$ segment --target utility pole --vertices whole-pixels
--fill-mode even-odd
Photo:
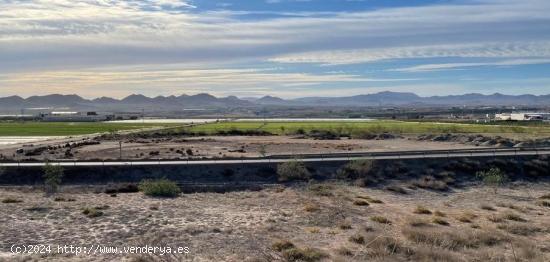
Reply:
[[[119,159],[122,160],[122,141],[119,141]]]

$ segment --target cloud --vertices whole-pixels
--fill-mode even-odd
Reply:
[[[538,59],[520,59],[506,60],[495,62],[466,63],[454,63],[432,64],[427,64],[409,67],[403,68],[393,69],[390,71],[409,72],[416,72],[435,71],[466,68],[469,67],[492,66],[512,66],[521,65],[544,64],[550,64],[550,58]]]
[[[224,68],[210,69],[180,69],[176,66],[166,67],[160,70],[150,66],[132,68],[106,68],[94,70],[70,71],[50,71],[27,73],[16,73],[0,75],[0,85],[7,90],[28,90],[29,95],[36,94],[38,89],[46,93],[77,93],[90,96],[97,96],[105,92],[121,97],[137,91],[146,95],[193,93],[209,92],[214,94],[223,95],[234,94],[233,90],[238,90],[237,93],[252,95],[257,95],[277,89],[282,91],[301,86],[312,86],[321,84],[352,83],[366,84],[373,82],[392,82],[415,81],[415,79],[378,79],[346,74],[316,74],[294,73],[282,73],[270,68],[262,69],[228,69]],[[11,93],[3,91],[4,95],[10,95]]]
[[[57,0],[0,1],[0,57],[3,61],[0,70],[27,67],[65,67],[122,64],[206,62],[225,63],[268,60],[280,62],[300,61],[331,64],[367,62],[378,59],[377,50],[383,50],[388,58],[412,57],[416,54],[423,55],[433,49],[437,52],[445,52],[445,48],[439,47],[474,45],[481,52],[500,52],[501,48],[513,53],[516,43],[528,42],[539,48],[550,39],[548,30],[550,2],[538,0],[514,1],[472,1],[468,4],[391,8],[362,12],[345,12],[297,17],[259,18],[252,20],[240,20],[238,12],[211,12],[194,13],[192,8],[174,10],[165,6],[176,6],[191,7],[190,2],[169,0],[143,1],[92,0],[77,1]],[[482,49],[485,43],[490,45],[486,50]],[[533,48],[532,53],[540,52]]]

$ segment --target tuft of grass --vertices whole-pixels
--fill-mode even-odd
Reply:
[[[365,237],[363,235],[357,234],[355,234],[351,236],[348,239],[350,242],[358,244],[365,244]]]
[[[342,256],[345,256],[350,257],[354,255],[353,251],[352,251],[346,247],[342,246],[336,249],[336,253]]]
[[[342,230],[347,230],[352,229],[352,226],[350,222],[346,221],[340,224],[339,225],[338,227]]]
[[[380,204],[384,202],[378,199],[375,199],[369,196],[363,195],[359,195],[361,196],[357,196],[357,198],[365,200],[369,202],[369,203],[373,203]]]
[[[9,198],[9,197],[4,199],[0,202],[7,204],[14,203],[20,203],[24,201],[17,199],[13,198]]]
[[[524,236],[530,236],[535,234],[536,233],[541,231],[541,229],[535,226],[517,223],[512,223],[514,224],[498,224],[497,228],[505,231],[512,234]]]
[[[434,215],[440,217],[445,217],[446,215],[445,213],[439,210],[435,210],[437,211],[434,211]]]
[[[471,223],[476,217],[477,219],[477,215],[468,211],[464,212],[457,217],[457,220],[464,223]]]
[[[102,211],[97,208],[83,208],[85,209],[81,212],[85,215],[90,218],[94,218],[99,217],[104,215],[103,211]]]
[[[398,186],[392,185],[394,186],[389,186],[385,187],[386,190],[397,193],[402,194],[407,194],[407,191],[403,188]]]
[[[435,218],[433,218],[432,222],[436,224],[442,225],[445,226],[449,226],[450,224],[445,220],[441,218],[437,217]]]
[[[494,232],[475,230],[468,230],[452,231],[447,229],[437,228],[419,228],[407,227],[402,230],[403,237],[414,243],[428,245],[428,246],[439,247],[450,250],[459,250],[467,248],[478,248],[486,246],[493,246],[501,243],[507,239],[501,234]]]
[[[360,199],[358,199],[354,201],[353,204],[359,206],[369,206],[369,203],[367,201]]]
[[[488,217],[487,215],[487,219],[492,222],[495,223],[500,223],[504,222],[504,218],[500,217],[502,216],[493,215],[489,215]]]
[[[504,219],[514,221],[521,222],[525,222],[528,220],[526,220],[520,216],[514,213],[508,212],[509,213],[505,213],[503,216]]]
[[[316,195],[320,196],[324,196],[329,197],[334,195],[332,192],[333,188],[334,190],[333,186],[325,184],[313,184],[308,186],[308,190],[312,192]]]
[[[282,251],[282,255],[285,260],[288,261],[295,261],[312,262],[319,261],[327,257],[328,257],[328,255],[320,250],[318,249],[311,248],[307,247],[308,248],[293,248],[287,249]]]
[[[418,214],[429,215],[433,213],[428,209],[423,206],[419,205],[418,205],[413,212],[413,213]]]
[[[550,199],[550,193],[546,194],[545,194],[539,197],[539,199]]]
[[[304,206],[304,211],[309,212],[316,212],[320,210],[320,208],[317,204],[313,203],[306,203]]]
[[[484,210],[491,211],[496,211],[496,209],[494,207],[487,204],[483,204],[479,206],[481,207],[480,208]]]
[[[420,227],[429,226],[429,222],[423,219],[415,218],[413,218],[409,220],[408,219],[407,224],[413,227]]]
[[[272,243],[272,249],[274,249],[276,251],[281,252],[281,251],[293,248],[295,248],[295,245],[291,242],[288,240],[277,240]]]
[[[392,224],[392,222],[388,219],[386,217],[378,216],[373,216],[369,218],[371,219],[369,220],[383,224]]]
[[[155,197],[162,197],[173,198],[179,195],[181,191],[179,187],[175,182],[165,179],[160,179],[158,180],[144,180],[140,182],[138,186],[139,190],[143,192],[145,195]]]

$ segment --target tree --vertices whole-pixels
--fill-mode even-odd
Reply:
[[[44,174],[43,176],[45,185],[45,189],[46,193],[50,194],[55,193],[57,192],[62,180],[64,174],[64,170],[62,166],[56,165],[52,165],[48,163],[46,163],[46,164],[43,168]]]
[[[509,181],[509,179],[507,175],[498,168],[491,168],[490,170],[486,171],[478,171],[475,176],[482,180],[482,182],[488,186],[494,187],[493,188],[495,194],[496,194],[499,187],[503,185],[507,182]]]

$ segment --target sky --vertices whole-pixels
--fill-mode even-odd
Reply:
[[[23,97],[55,93],[80,95],[87,98],[106,96],[121,98],[131,94],[143,94],[148,96],[208,93],[218,96],[258,97],[268,95],[290,98],[312,96],[347,96],[385,91],[410,92],[423,96],[473,93],[534,94],[550,94],[550,0],[251,0],[81,0],[0,0],[0,96],[18,95]]]

